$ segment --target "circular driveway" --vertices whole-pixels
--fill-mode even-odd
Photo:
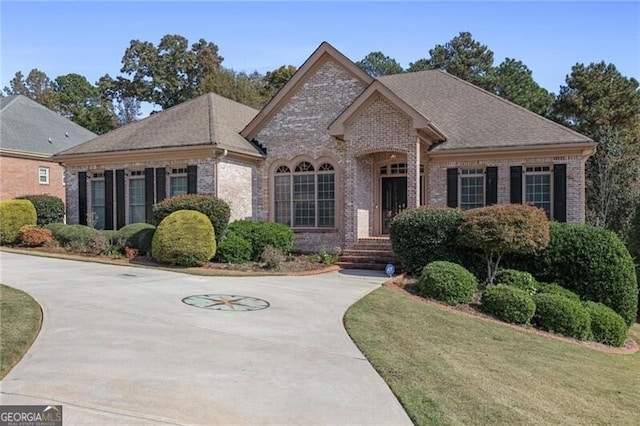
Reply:
[[[203,277],[136,267],[108,265],[21,255],[0,251],[1,282],[27,292],[41,304],[45,316],[42,330],[26,356],[0,383],[0,404],[62,404],[65,425],[122,424],[306,424],[379,424],[398,425],[411,423],[393,394],[351,341],[341,324],[344,311],[362,296],[379,287],[385,278],[382,272],[347,271],[300,277]],[[182,302],[187,296],[240,295],[265,301],[269,306],[260,310],[202,309]],[[222,303],[237,304],[245,302],[227,298]]]

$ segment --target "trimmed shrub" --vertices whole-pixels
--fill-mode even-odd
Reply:
[[[64,221],[65,208],[63,200],[58,197],[50,195],[26,195],[18,198],[29,200],[34,206],[37,216],[37,225],[42,226],[54,223],[60,223]]]
[[[418,208],[403,211],[390,220],[389,233],[394,254],[401,264],[406,272],[415,275],[419,274],[426,264],[435,261],[445,261],[458,262],[458,257],[456,247],[457,230],[462,214],[461,210],[446,208]]]
[[[483,311],[492,315],[505,322],[520,324],[528,324],[535,312],[536,306],[531,295],[526,291],[519,288],[503,284],[493,286],[489,286],[483,293],[481,299]]]
[[[418,289],[422,295],[453,305],[470,302],[475,294],[478,286],[477,279],[466,269],[462,266],[457,264],[445,261],[436,261],[430,263],[424,267],[422,274],[418,283]]]
[[[538,254],[521,260],[518,269],[528,270],[540,281],[555,282],[579,295],[583,299],[604,303],[622,316],[628,326],[632,325],[636,318],[638,299],[638,284],[633,261],[627,249],[616,234],[605,229],[588,225],[569,224],[552,222],[550,226],[550,245]]]
[[[227,202],[219,198],[210,195],[198,194],[183,194],[166,199],[159,203],[153,207],[153,224],[156,226],[165,218],[173,212],[181,210],[195,210],[207,216],[213,226],[217,243],[224,236],[226,229],[229,223],[231,210]]]
[[[22,245],[26,247],[38,247],[46,244],[52,241],[52,232],[48,229],[36,226],[30,225],[24,227],[20,230],[19,239]]]
[[[530,295],[537,293],[537,283],[534,277],[530,273],[511,269],[501,269],[496,273],[495,282],[497,284],[502,284],[511,286],[525,291]]]
[[[234,232],[228,232],[220,242],[217,249],[216,257],[220,262],[231,263],[246,263],[250,261],[252,256],[252,244],[241,236]]]
[[[146,223],[133,223],[120,228],[117,232],[117,237],[120,244],[117,248],[122,249],[128,247],[136,249],[140,255],[148,254],[151,250],[151,243],[156,227],[153,225]]]
[[[271,222],[256,222],[244,220],[239,220],[231,223],[228,228],[228,232],[232,232],[243,238],[251,243],[252,249],[251,260],[259,260],[266,247],[270,246],[285,254],[289,253],[293,247],[294,235],[292,230],[287,225]]]
[[[96,255],[101,255],[111,253],[112,246],[109,240],[100,232],[98,232],[90,237],[88,241],[84,246],[76,247],[72,244],[72,248],[73,247],[80,251],[91,254]]]
[[[45,225],[44,228],[51,230],[53,235],[54,239],[56,238],[56,233],[61,229],[67,226],[67,224],[61,223],[50,223],[52,224]]]
[[[90,240],[96,235],[100,235],[100,231],[88,226],[76,224],[64,225],[60,227],[57,226],[52,230],[54,239],[62,246],[70,247],[76,250],[85,251],[86,248]]]
[[[37,219],[36,211],[32,203],[28,200],[21,200],[11,199],[0,202],[0,244],[12,244],[18,241],[19,237],[20,231],[24,226],[36,225]]]
[[[580,297],[572,291],[565,288],[555,283],[548,284],[546,283],[538,283],[536,287],[538,294],[554,294],[562,296],[576,301],[580,301]]]
[[[533,320],[534,324],[541,329],[573,338],[583,340],[587,339],[591,336],[590,325],[590,317],[589,313],[579,301],[572,300],[557,294],[538,294],[533,297],[536,307],[535,314]]]
[[[592,340],[607,345],[619,347],[623,345],[627,334],[627,327],[622,317],[616,313],[612,309],[601,303],[589,301],[582,303],[590,315],[591,321]]]
[[[114,230],[100,230],[101,235],[103,235],[108,242],[112,245],[119,248],[121,244],[119,240],[119,236],[118,231]]]
[[[179,210],[168,215],[157,228],[152,241],[152,256],[160,263],[183,266],[201,266],[208,262],[216,253],[216,245],[214,229],[207,216],[199,212],[191,210]]]

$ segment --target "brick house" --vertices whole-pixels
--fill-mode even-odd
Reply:
[[[51,158],[58,151],[72,147],[93,138],[97,135],[24,96],[0,97],[0,201],[26,195],[37,195],[46,194],[65,199],[64,168]]]
[[[153,203],[169,194],[172,175],[186,175],[187,191],[214,194],[231,202],[234,217],[274,221],[289,224],[296,234],[296,247],[301,250],[349,249],[368,239],[386,236],[390,219],[402,209],[423,205],[471,208],[497,203],[530,203],[543,208],[554,221],[584,222],[584,165],[596,146],[592,140],[439,70],[372,78],[329,44],[323,42],[279,93],[259,112],[210,93],[56,155],[68,166],[67,194],[71,218],[81,221],[91,203],[94,178],[106,182],[107,213],[107,228],[147,218]],[[131,180],[139,180],[136,206],[141,213],[133,214]]]

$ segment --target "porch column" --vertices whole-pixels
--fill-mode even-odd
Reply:
[[[420,190],[419,192],[420,174],[420,142],[416,133],[415,136],[415,145],[407,153],[407,208],[414,208],[419,206],[420,197],[419,199]]]

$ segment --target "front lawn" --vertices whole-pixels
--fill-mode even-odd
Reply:
[[[345,317],[345,325],[353,340],[388,384],[414,422],[419,425],[438,424],[637,424],[638,402],[640,398],[640,352],[630,355],[610,354],[517,330],[507,326],[453,313],[419,301],[406,294],[383,287],[367,296],[351,307]],[[640,325],[635,324],[628,335],[640,342]]]
[[[42,318],[42,312],[37,302],[27,294],[19,290],[0,284],[0,379],[4,378],[14,365],[18,363],[34,341],[40,329]]]

